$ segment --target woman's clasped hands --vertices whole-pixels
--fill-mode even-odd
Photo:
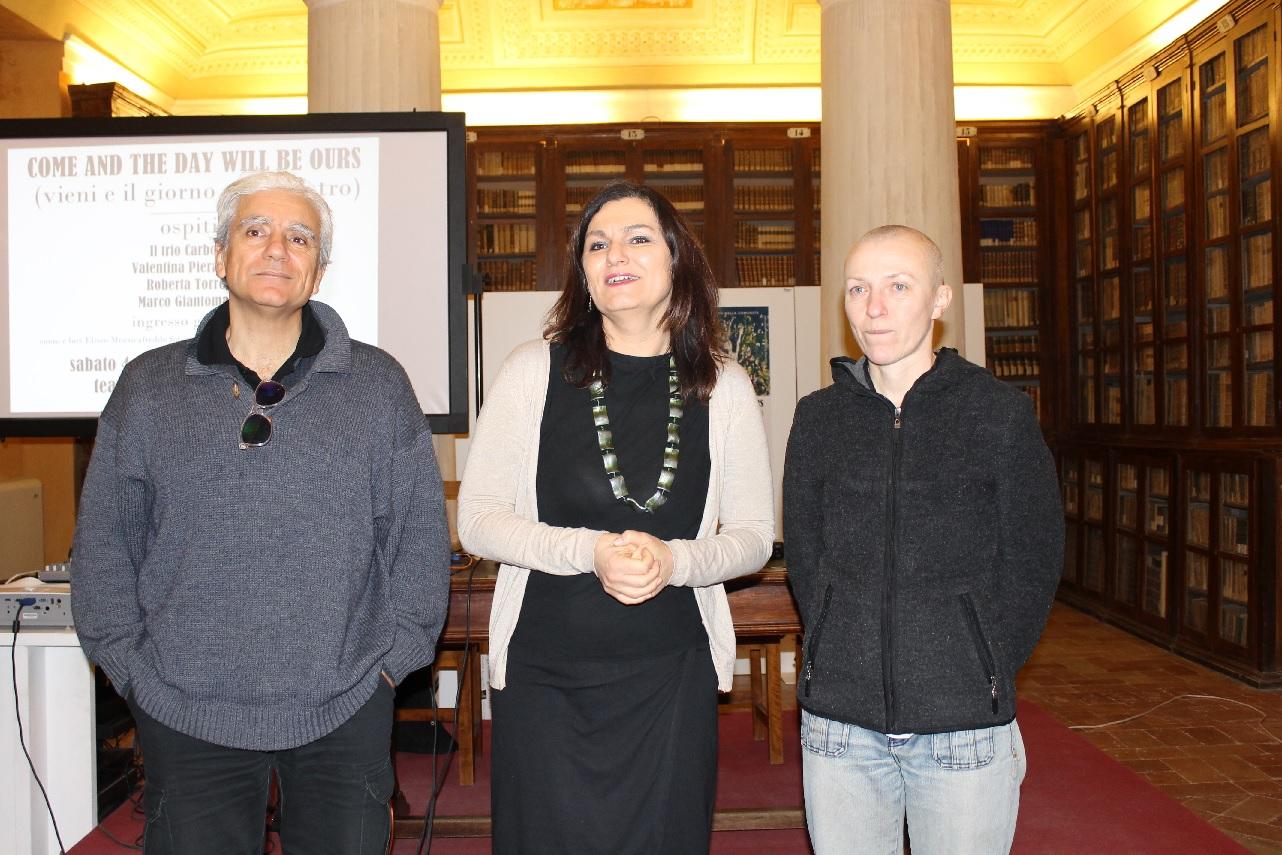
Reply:
[[[599,537],[594,552],[595,569],[605,591],[621,603],[632,606],[654,598],[668,583],[673,573],[673,557],[670,549],[662,540],[643,532],[629,530],[619,534],[606,532]]]

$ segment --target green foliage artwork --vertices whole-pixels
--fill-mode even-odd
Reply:
[[[756,393],[760,397],[768,395],[770,391],[769,342],[769,310],[765,307],[720,307],[720,318],[725,329],[731,354],[745,369],[752,379]]]

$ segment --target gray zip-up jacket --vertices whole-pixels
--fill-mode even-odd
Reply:
[[[253,394],[233,366],[205,365],[196,358],[196,338],[148,351],[128,363],[99,421],[97,440],[82,494],[71,572],[74,620],[83,647],[119,690],[165,726],[209,742],[252,750],[284,749],[314,741],[348,720],[374,693],[385,669],[395,681],[431,662],[447,605],[449,548],[442,485],[425,419],[402,367],[388,353],[350,339],[336,312],[321,303],[311,303],[325,336],[324,348],[286,379],[287,395],[271,412],[273,437],[263,448],[238,448],[240,424],[252,408]]]
[[[798,405],[787,450],[783,502],[787,568],[805,628],[803,670],[798,679],[799,704],[812,713],[884,733],[937,733],[996,726],[1015,717],[1014,678],[1035,646],[1047,618],[1062,566],[1064,522],[1054,465],[1030,403],[1024,395],[946,348],[906,395],[900,410],[871,387],[865,360],[833,359],[833,385],[805,397]]]

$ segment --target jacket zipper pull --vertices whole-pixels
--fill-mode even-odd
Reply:
[[[808,661],[805,666],[803,687],[805,696],[810,697],[810,684],[813,672],[813,661]]]
[[[896,406],[894,413],[894,417],[893,428],[897,430],[901,428],[901,418],[902,408]]]
[[[990,676],[989,679],[991,691],[991,706],[993,714],[997,714],[998,710],[998,685],[996,676]]]

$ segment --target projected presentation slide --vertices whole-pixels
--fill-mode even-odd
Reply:
[[[7,259],[7,395],[0,399],[0,418],[95,416],[105,404],[125,363],[144,351],[193,335],[200,318],[227,298],[214,268],[215,204],[223,187],[245,173],[284,169],[306,178],[331,205],[335,225],[332,258],[315,298],[336,308],[353,338],[385,347],[405,364],[426,413],[450,411],[446,311],[445,133],[347,134],[157,137],[10,140],[5,155]]]
[[[187,143],[181,146],[140,143],[126,151],[96,147],[13,149],[8,154],[9,282],[30,284],[10,290],[10,360],[33,369],[13,373],[10,395],[12,413],[101,410],[123,365],[136,354],[193,333],[197,320],[227,296],[214,271],[215,202],[222,188],[243,173],[273,168],[304,172],[333,208],[337,224],[334,258],[344,260],[323,279],[318,297],[338,308],[354,339],[378,341],[376,290],[342,273],[359,273],[366,283],[378,281],[377,139],[367,138],[331,143],[321,140],[261,140],[248,147],[242,142]]]

